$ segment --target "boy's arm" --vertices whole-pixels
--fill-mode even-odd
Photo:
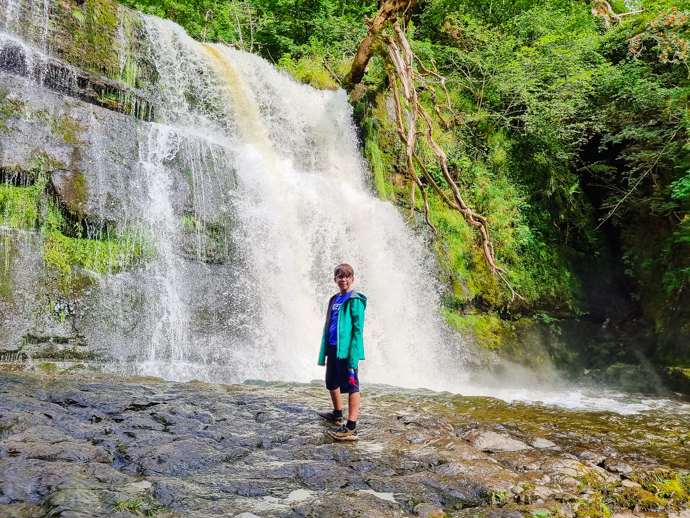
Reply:
[[[363,338],[364,312],[363,304],[360,300],[356,299],[351,302],[352,334],[353,332],[348,359],[348,368],[354,369],[357,368],[359,359],[364,359]]]

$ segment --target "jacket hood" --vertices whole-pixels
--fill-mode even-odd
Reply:
[[[349,299],[352,299],[357,298],[361,300],[366,310],[367,297],[365,295],[358,292],[354,290],[352,290],[352,294]]]

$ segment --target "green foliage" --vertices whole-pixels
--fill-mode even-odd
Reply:
[[[279,69],[283,70],[298,80],[317,89],[337,90],[339,86],[330,73],[324,66],[324,62],[317,54],[299,59],[292,58],[291,54],[285,54],[280,60],[277,65]]]
[[[63,232],[66,227],[66,222],[55,201],[49,200],[41,230],[45,236],[43,251],[43,257],[47,266],[57,274],[63,286],[69,285],[73,268],[77,266],[94,273],[101,274],[111,274],[136,267],[153,258],[155,252],[147,243],[142,235],[137,232],[114,233],[110,235],[103,233],[99,239],[66,236]]]
[[[57,231],[47,231],[43,254],[44,259],[47,265],[55,270],[64,279],[68,282],[74,266],[79,266],[88,271],[100,274],[111,274],[136,267],[151,259],[154,253],[137,234],[131,233],[122,234],[115,238],[100,240],[68,237]]]
[[[20,187],[7,183],[0,183],[0,220],[2,225],[8,227],[17,229],[30,231],[36,229],[39,213],[39,206],[41,197],[43,190],[43,186],[38,183],[27,187]]]
[[[364,14],[371,15],[377,10],[376,3],[369,0],[344,1],[340,0],[233,0],[229,1],[213,0],[201,0],[193,3],[182,0],[125,0],[122,4],[137,10],[173,20],[183,26],[191,36],[203,41],[232,43],[245,50],[257,52],[273,62],[286,54],[296,58],[312,55],[314,40],[327,49],[330,55],[340,59],[344,53],[352,52],[367,31],[363,21]]]
[[[690,199],[690,171],[689,174],[682,178],[678,180],[671,182],[670,186],[672,190],[671,197],[676,200],[683,201]]]

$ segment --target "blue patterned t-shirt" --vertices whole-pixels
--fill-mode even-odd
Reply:
[[[340,308],[345,301],[352,295],[352,291],[350,291],[344,295],[340,295],[336,296],[331,309],[332,311],[331,316],[329,343],[333,345],[337,344],[337,328],[338,316]]]

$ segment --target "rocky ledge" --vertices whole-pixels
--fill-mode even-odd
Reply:
[[[608,517],[612,515],[690,517],[687,507],[690,487],[685,446],[687,423],[602,413],[584,415],[546,407],[512,405],[488,398],[371,390],[363,400],[359,443],[332,443],[324,433],[328,426],[315,415],[327,404],[326,390],[307,385],[210,385],[198,382],[172,383],[154,379],[121,379],[101,374],[85,373],[51,377],[0,371],[0,517],[33,516],[90,517],[148,515],[198,517],[219,516],[270,517],[406,516],[472,518]]]

